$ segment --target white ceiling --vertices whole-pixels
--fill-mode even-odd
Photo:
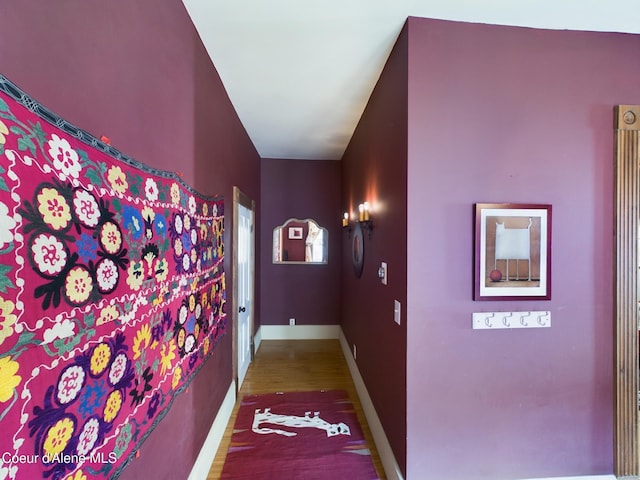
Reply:
[[[412,16],[462,21],[543,28],[640,33],[640,0],[326,0],[320,1],[288,0],[183,0],[235,108],[261,158],[327,159],[332,160],[341,158],[386,60],[407,17]]]

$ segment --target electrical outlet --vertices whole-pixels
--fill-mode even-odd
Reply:
[[[290,318],[289,321],[289,325],[291,326],[295,326],[296,323],[295,318]]]
[[[398,300],[394,300],[394,320],[399,326],[401,323],[401,304]]]

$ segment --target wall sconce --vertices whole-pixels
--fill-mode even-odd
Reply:
[[[350,216],[348,212],[344,212],[342,220],[342,224],[343,230],[347,232],[349,239],[350,237],[352,228],[350,222]]]
[[[367,232],[370,239],[372,235],[373,225],[370,215],[370,207],[368,202],[364,202],[358,206],[358,218],[357,222],[360,226],[362,230]],[[344,230],[345,228],[350,236],[351,233],[350,216],[348,212],[345,212],[342,219],[342,226]]]

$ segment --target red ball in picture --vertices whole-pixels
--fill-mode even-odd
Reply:
[[[489,277],[491,281],[496,282],[500,281],[502,278],[502,273],[498,270],[496,269],[491,271]]]

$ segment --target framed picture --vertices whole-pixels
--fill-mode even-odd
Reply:
[[[289,227],[288,232],[288,238],[291,239],[302,239],[303,237],[303,228],[301,227]]]
[[[551,205],[529,204],[475,204],[475,249],[474,300],[549,300],[551,296]]]

